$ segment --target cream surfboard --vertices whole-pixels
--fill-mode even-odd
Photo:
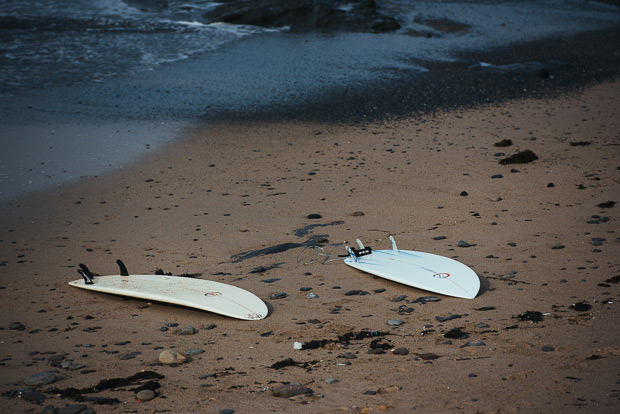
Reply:
[[[71,281],[69,285],[83,289],[99,292],[167,303],[198,309],[244,320],[259,320],[265,318],[268,313],[268,308],[262,300],[250,292],[234,286],[222,283],[198,279],[177,276],[155,275],[129,275],[120,259],[118,263],[121,269],[121,275],[103,276],[99,277],[92,274],[85,265],[81,264],[78,272],[82,275],[82,279]]]
[[[473,299],[478,294],[480,287],[480,280],[476,273],[471,269],[458,261],[434,254],[398,249],[391,235],[392,250],[382,250],[374,251],[370,248],[365,246],[358,240],[359,249],[347,247],[349,255],[344,261],[348,265],[362,271],[406,285],[441,294],[455,297]]]

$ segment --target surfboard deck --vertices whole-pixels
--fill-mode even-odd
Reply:
[[[455,260],[434,254],[407,250],[398,250],[394,239],[390,236],[392,243],[392,249],[374,251],[366,247],[358,240],[360,251],[347,247],[350,256],[343,261],[348,265],[359,270],[396,282],[417,288],[449,296],[471,299],[475,298],[480,288],[480,279],[474,271],[465,265]]]
[[[156,301],[178,305],[207,311],[243,320],[259,320],[265,318],[268,313],[268,308],[262,300],[250,292],[232,285],[199,279],[195,279],[177,276],[155,275],[111,275],[109,276],[91,277],[92,283],[88,283],[86,278],[68,282],[71,286],[92,291]]]

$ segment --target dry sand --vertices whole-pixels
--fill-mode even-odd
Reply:
[[[277,123],[213,124],[187,131],[188,138],[125,169],[19,199],[2,207],[0,304],[0,412],[41,412],[43,407],[85,404],[95,412],[144,413],[218,413],[226,408],[237,413],[278,412],[529,412],[617,412],[620,408],[620,348],[618,299],[620,284],[599,285],[620,273],[620,230],[616,207],[598,207],[601,202],[620,201],[620,81],[549,101],[525,101],[361,126]],[[302,248],[235,261],[235,255],[287,243],[301,243],[316,235],[329,239],[324,248],[329,254],[339,254],[358,237],[374,248],[388,248],[391,233],[400,247],[453,257],[477,271],[483,286],[475,300],[443,297],[437,302],[412,302],[432,294],[361,273],[337,261],[305,265],[298,262]],[[132,273],[151,273],[160,268],[173,274],[202,272],[202,278],[229,283],[251,291],[268,303],[271,315],[260,321],[243,321],[184,308],[82,291],[68,287],[81,261],[100,274],[117,274],[116,259],[122,258]],[[160,373],[158,396],[149,402],[136,401],[133,384],[83,396],[117,398],[120,403],[105,405],[60,398],[44,390],[93,387],[102,379],[127,377],[143,370]],[[15,395],[28,376],[54,370],[58,381],[35,388],[48,398],[37,405]],[[293,350],[294,341],[336,340],[339,335],[373,331],[390,335],[331,343],[314,350]],[[156,365],[158,353],[167,349],[204,351],[178,367]],[[272,389],[296,381],[313,390],[312,394],[286,398],[274,397]],[[499,165],[499,159],[523,150],[531,150],[540,158],[529,164]],[[198,329],[194,335],[181,336],[159,328],[172,322]],[[368,354],[373,339],[391,346],[384,354]],[[541,322],[521,321],[518,317],[528,311],[544,314]],[[450,340],[443,334],[458,327],[470,337]],[[301,365],[275,369],[269,367],[289,357]],[[62,357],[84,367],[72,370],[57,365]],[[498,149],[495,142],[511,139],[514,145]],[[407,348],[409,355],[395,355],[390,348]],[[368,291],[368,295],[344,296],[354,289]],[[269,299],[270,294],[286,292],[286,299]],[[388,326],[388,319],[403,319],[401,326]],[[460,316],[442,323],[435,317]],[[473,246],[457,247],[462,239]],[[390,299],[406,294],[400,303]],[[262,265],[264,273],[250,273]],[[298,237],[299,228],[310,232]],[[312,291],[318,299],[305,298]]]

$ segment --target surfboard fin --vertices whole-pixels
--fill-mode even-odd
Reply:
[[[390,235],[389,238],[391,242],[392,246],[393,253],[394,252],[398,252],[398,249],[395,241],[393,237],[393,236]]]
[[[363,250],[365,248],[364,244],[359,240],[361,239],[356,239],[356,241],[358,245],[360,250]]]
[[[79,264],[80,269],[78,269],[78,273],[80,273],[84,279],[85,284],[94,284],[93,277],[94,277],[93,273],[89,270],[87,266],[83,264]]]
[[[119,259],[118,258],[117,263],[120,269],[120,275],[123,276],[129,276],[129,274],[126,267],[123,262]]]

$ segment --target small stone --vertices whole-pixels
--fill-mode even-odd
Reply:
[[[320,214],[316,213],[312,214],[310,214],[306,217],[309,219],[320,219],[323,217]]]
[[[142,390],[137,393],[136,394],[136,400],[142,402],[150,401],[156,397],[156,393],[152,390],[147,389],[143,390]]]
[[[202,325],[201,328],[206,330],[210,330],[216,328],[216,325],[214,324],[204,324],[206,325]]]
[[[328,384],[333,384],[339,382],[338,380],[330,377],[329,377],[325,379],[325,382]]]
[[[404,321],[400,319],[392,319],[387,322],[389,326],[398,326],[404,323]]]
[[[362,216],[366,215],[365,214],[365,213],[361,211],[356,211],[351,214],[351,216],[357,217]]]
[[[218,413],[223,414],[234,414],[235,411],[232,409],[223,409]]]
[[[399,295],[401,296],[394,297],[390,299],[393,302],[399,302],[404,300],[407,296],[408,295]]]
[[[368,350],[368,354],[375,355],[385,354],[385,350],[382,348],[372,348]]]
[[[9,325],[9,329],[11,330],[15,330],[22,331],[26,329],[25,325],[24,325],[20,322],[11,322]]]
[[[498,162],[502,165],[515,164],[523,164],[532,162],[538,159],[538,157],[533,151],[529,150],[525,150],[512,155],[501,160]]]
[[[287,293],[283,292],[279,292],[281,293],[276,293],[269,295],[269,299],[282,299],[287,297],[288,296]]]
[[[350,290],[345,293],[345,296],[362,295],[366,295],[370,294],[369,292],[361,290]]]
[[[54,372],[50,371],[46,371],[30,376],[24,380],[24,384],[30,386],[34,386],[45,385],[50,384],[58,380],[59,378]]]
[[[545,345],[546,346],[542,346],[542,348],[541,348],[543,352],[551,352],[555,351],[555,348],[551,346]]]
[[[462,346],[463,347],[471,347],[482,346],[486,346],[486,343],[482,341],[469,341]]]
[[[501,174],[494,174],[496,175],[492,175],[491,178],[494,179],[498,179],[503,178],[503,175]]]
[[[191,356],[201,354],[205,352],[205,350],[201,349],[193,349],[185,352],[186,356]]]
[[[437,236],[432,238],[434,239],[432,240],[443,240],[447,238],[446,236]]]
[[[294,382],[289,384],[283,385],[272,390],[272,395],[276,397],[283,398],[289,398],[297,395],[308,394],[314,393],[310,388],[304,386],[299,383]]]
[[[82,412],[88,408],[85,404],[77,404],[75,405],[69,405],[56,409],[56,414],[77,414]]]
[[[40,414],[56,414],[56,410],[54,406],[53,405],[49,405],[44,407]]]
[[[159,361],[166,365],[178,365],[183,363],[187,361],[187,359],[185,355],[181,353],[174,350],[164,350],[159,356]]]
[[[464,247],[462,248],[472,247],[473,245],[465,241],[462,240],[458,242],[458,247]]]
[[[190,326],[187,326],[180,329],[175,330],[173,333],[173,334],[178,335],[193,335],[198,332],[194,327]]]
[[[409,354],[409,350],[406,348],[396,348],[392,350],[392,353],[395,355],[400,355],[404,356]]]
[[[556,245],[551,248],[554,250],[564,249],[565,247],[564,245],[560,244],[558,245]]]
[[[466,191],[462,191],[460,194],[460,196],[461,196],[465,197],[469,195]]]
[[[314,299],[319,298],[319,296],[312,292],[311,292],[307,294],[306,298],[309,299]]]
[[[433,353],[424,353],[422,354],[416,354],[416,356],[417,356],[423,360],[427,361],[431,361],[439,358],[441,357]]]

